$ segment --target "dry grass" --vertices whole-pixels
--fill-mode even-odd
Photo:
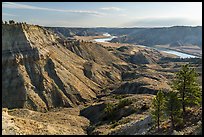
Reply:
[[[47,135],[58,134],[69,135],[86,134],[85,128],[89,125],[89,120],[83,117],[79,116],[79,112],[80,111],[75,108],[72,109],[70,108],[66,109],[64,109],[54,110],[50,112],[44,113],[29,110],[25,109],[18,109],[10,110],[8,111],[9,115],[4,113],[3,118],[3,125],[5,128],[6,132],[4,132],[4,134],[8,133],[8,134],[12,132],[16,134],[33,135],[31,134],[40,135]],[[9,125],[12,130],[8,130],[10,129],[5,127],[10,127],[7,125]],[[14,123],[12,124],[9,123]]]

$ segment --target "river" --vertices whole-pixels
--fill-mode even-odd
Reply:
[[[190,54],[188,54],[172,50],[166,49],[162,49],[154,48],[152,49],[156,49],[156,50],[171,54],[179,56],[181,58],[196,58],[198,57]],[[111,36],[111,35],[107,33],[103,34],[106,35],[107,37],[107,35],[111,37],[108,38],[104,38],[94,39],[94,41],[99,42],[107,42],[113,39],[114,38],[118,37],[116,36]],[[150,47],[144,46],[142,45],[138,45],[141,47],[152,48]]]
[[[94,39],[94,41],[99,42],[107,42],[113,39],[114,38],[118,37],[116,36],[111,36],[108,38],[100,38]]]

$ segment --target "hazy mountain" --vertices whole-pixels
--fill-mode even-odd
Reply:
[[[124,36],[123,36],[116,38],[113,39],[112,42],[117,42],[132,43],[144,45],[148,46],[159,45],[164,45],[169,44],[172,46],[191,45],[197,45],[201,47],[202,47],[202,28],[201,26],[195,27],[180,26],[176,26],[174,27],[156,28],[152,28],[146,29],[139,31],[132,30]]]
[[[49,27],[49,29],[53,31],[66,37],[75,36],[75,35],[84,36],[102,35],[104,33],[109,33],[109,34],[118,36],[118,38],[115,38],[111,41],[114,42],[131,43],[149,46],[160,45],[164,45],[168,44],[171,46],[193,45],[198,45],[196,46],[202,47],[202,27],[200,26],[195,27],[185,26],[173,26],[175,27],[171,27],[151,28],[76,28],[56,27]]]

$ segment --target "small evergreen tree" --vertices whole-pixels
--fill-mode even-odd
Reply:
[[[9,24],[15,24],[15,21],[13,20],[9,20]]]
[[[164,112],[163,114],[164,106],[164,95],[162,91],[158,91],[157,95],[156,96],[153,100],[152,107],[152,113],[151,111],[152,116],[155,121],[157,125],[157,126],[159,132],[160,123],[163,118]]]
[[[114,114],[114,105],[112,103],[108,103],[105,108],[104,111],[107,115],[108,117],[112,118]]]
[[[185,64],[187,65],[183,65],[180,71],[176,73],[176,77],[174,81],[173,82],[172,88],[178,91],[179,99],[180,99],[182,103],[183,117],[183,121],[185,116],[186,111],[186,107],[188,106],[197,105],[201,104],[201,90],[198,84],[197,79],[198,74],[196,73],[195,69],[191,69],[189,66],[189,64]]]
[[[173,130],[174,128],[176,123],[180,120],[181,112],[181,103],[179,99],[178,98],[177,92],[175,92],[171,91],[167,93],[165,99],[165,111],[168,117],[169,115],[170,117],[172,128]]]

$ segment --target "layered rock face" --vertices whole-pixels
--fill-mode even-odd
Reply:
[[[26,108],[39,111],[46,111],[54,107],[63,106],[68,107],[72,107],[81,103],[92,99],[96,97],[96,93],[100,90],[100,85],[94,82],[87,77],[84,73],[84,67],[87,61],[69,50],[59,42],[59,37],[53,33],[48,31],[41,27],[37,26],[24,24],[18,25],[2,25],[2,99],[2,103],[3,107],[12,108]]]
[[[146,93],[155,94],[157,89],[153,92],[154,87],[158,85],[163,85],[168,88],[167,82],[160,79],[156,79],[148,76],[145,80],[143,75],[141,75],[146,68],[139,65],[146,64],[155,64],[157,68],[161,67],[157,63],[158,61],[163,55],[157,51],[142,49],[134,47],[124,47],[110,51],[109,51],[100,44],[86,41],[70,40],[60,37],[56,34],[43,28],[43,27],[25,24],[12,24],[8,25],[2,24],[2,106],[8,108],[25,108],[38,111],[47,111],[52,108],[61,107],[74,107],[87,102],[91,101],[103,92],[110,88],[109,86],[113,85],[114,93],[135,93],[144,92],[138,87],[138,83],[143,83],[142,86]],[[135,72],[135,69],[138,69],[141,68],[142,72]],[[131,72],[127,78],[126,72]],[[151,84],[153,79],[156,84]],[[144,72],[147,74],[152,75],[152,74]]]
[[[80,42],[72,41],[70,42],[66,42],[65,47],[74,53],[87,61],[83,66],[84,68],[84,74],[85,76],[93,81],[103,87],[111,83],[114,83],[121,80],[121,69],[125,68],[123,67],[128,65],[129,64],[115,56],[107,50],[100,45],[95,43],[82,41]]]

